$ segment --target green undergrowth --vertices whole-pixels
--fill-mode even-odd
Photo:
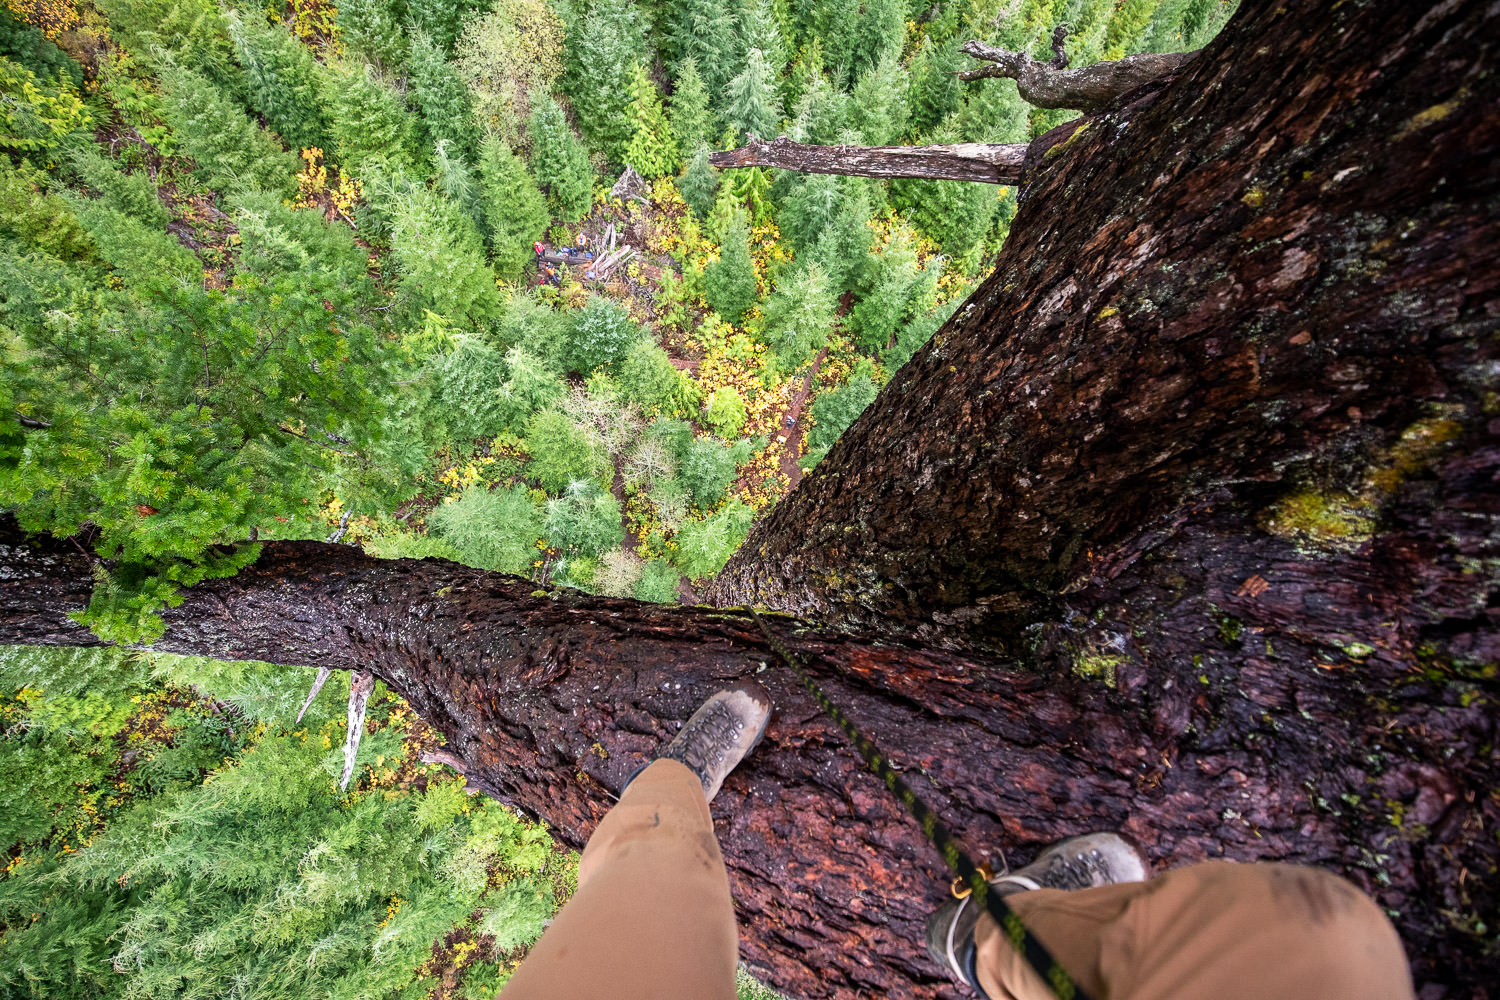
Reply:
[[[417,747],[437,742],[399,698],[376,686],[350,792],[339,794],[347,678],[332,679],[299,726],[293,721],[313,678],[310,670],[115,651],[3,648],[0,652],[0,835],[7,851],[0,883],[0,997],[361,997],[492,996],[576,882],[576,856],[555,851],[544,827],[521,821],[499,803],[465,793],[463,778],[416,760]]]

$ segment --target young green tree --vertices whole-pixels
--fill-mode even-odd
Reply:
[[[709,95],[699,71],[696,59],[689,58],[680,63],[670,107],[670,126],[677,141],[680,161],[686,161],[711,140],[716,127],[710,107]]]
[[[714,205],[720,184],[719,171],[710,165],[708,147],[700,145],[690,159],[678,183],[679,191],[689,206],[699,218],[706,218]]]
[[[290,194],[299,160],[284,150],[272,135],[257,127],[236,103],[207,78],[189,70],[174,69],[162,74],[167,91],[166,116],[184,152],[196,162],[198,176],[212,189],[229,192],[257,189]]]
[[[463,562],[481,568],[527,576],[538,553],[537,541],[545,535],[544,512],[523,484],[504,490],[493,490],[477,485],[467,489],[459,498],[447,500],[427,514],[427,530],[459,551]]]
[[[423,147],[431,148],[440,142],[448,142],[451,151],[467,159],[474,156],[478,148],[479,133],[476,126],[468,87],[438,45],[424,33],[416,32],[411,36],[408,63],[408,80],[409,94],[422,115]]]
[[[779,78],[787,62],[787,53],[771,0],[749,0],[742,5],[738,19],[740,48],[747,53],[754,50],[760,50],[774,78]]]
[[[498,391],[506,376],[506,366],[500,353],[474,334],[459,335],[451,350],[437,353],[428,363],[436,389],[437,412],[447,427],[449,437],[464,450],[476,439],[491,439],[505,427],[504,401]]]
[[[938,43],[930,35],[924,37],[909,65],[907,103],[911,110],[911,125],[921,135],[935,128],[957,110],[963,99],[963,90],[956,74],[963,68],[963,56],[958,50],[958,39]]]
[[[801,462],[803,469],[810,469],[817,464],[842,434],[875,398],[879,391],[867,373],[868,365],[863,371],[858,369],[842,387],[818,394],[811,407],[813,426],[807,436],[808,450]]]
[[[889,54],[860,78],[851,95],[851,125],[858,133],[862,142],[871,145],[885,145],[894,143],[905,131],[909,114],[906,102],[906,76],[895,54]]]
[[[147,288],[159,281],[186,283],[201,283],[204,268],[196,255],[163,229],[143,222],[114,208],[102,199],[94,200],[74,194],[65,197],[92,239],[98,254],[130,288]]]
[[[665,415],[669,416],[682,415],[695,405],[697,393],[696,384],[673,365],[665,350],[649,337],[642,337],[632,344],[619,366],[618,384],[625,399],[637,406],[648,416]]]
[[[593,170],[583,145],[573,133],[559,104],[545,93],[535,103],[530,122],[532,141],[531,166],[537,184],[545,194],[554,214],[565,221],[577,221],[587,213],[592,203]]]
[[[730,386],[722,386],[714,390],[705,403],[700,415],[702,422],[718,436],[727,439],[732,439],[738,435],[748,416],[745,402],[737,390]]]
[[[97,192],[105,203],[147,225],[157,229],[164,229],[171,216],[160,199],[157,187],[144,172],[126,173],[116,161],[101,154],[93,144],[73,150],[67,163],[78,175],[83,184]]]
[[[756,299],[756,278],[749,248],[749,230],[741,214],[732,222],[723,236],[720,256],[704,269],[704,293],[709,305],[722,317],[732,323],[739,324]]]
[[[920,313],[931,303],[926,301],[935,282],[938,267],[919,268],[914,236],[908,227],[897,227],[885,248],[869,257],[859,300],[847,316],[847,327],[861,346],[875,351],[885,348],[899,327]]]
[[[634,4],[624,0],[595,0],[571,25],[567,40],[568,55],[565,85],[583,136],[613,164],[623,163],[627,145],[633,133],[628,107],[632,97],[632,84],[638,66],[645,62],[646,52],[640,17]]]
[[[565,373],[568,342],[569,313],[551,306],[541,299],[541,290],[519,291],[512,292],[505,305],[504,313],[491,333],[499,346],[505,349],[521,347],[555,375]]]
[[[750,49],[745,69],[727,85],[724,112],[725,121],[741,135],[754,135],[759,138],[771,138],[776,134],[782,113],[775,77],[760,49]]]
[[[637,66],[632,83],[632,100],[628,110],[634,131],[625,149],[623,161],[635,168],[644,178],[655,179],[675,173],[678,161],[678,147],[663,110],[659,92],[646,67],[642,64]]]
[[[271,26],[255,16],[247,19],[235,11],[226,15],[229,32],[244,78],[244,90],[249,106],[264,117],[269,127],[280,135],[293,151],[325,145],[326,137],[319,101],[315,60],[310,51],[283,26]]]
[[[751,441],[743,440],[729,446],[712,437],[692,437],[690,428],[685,443],[679,441],[675,449],[679,463],[679,479],[690,501],[701,509],[710,509],[720,502],[737,474],[738,466],[748,460],[752,452]]]
[[[849,96],[836,88],[822,73],[816,73],[810,77],[797,102],[791,129],[792,137],[798,141],[816,144],[832,144],[840,141],[848,129],[851,111]]]
[[[723,89],[740,63],[736,50],[738,46],[733,15],[726,0],[680,0],[671,7],[671,26],[669,37],[671,56],[676,62],[679,78],[683,72],[683,66],[689,59],[694,63],[709,94],[716,98],[721,97]]]
[[[526,424],[525,447],[531,458],[525,470],[528,477],[538,482],[550,493],[562,495],[574,481],[591,481],[607,485],[612,477],[607,448],[597,434],[575,422],[556,410],[547,410],[532,417]]]
[[[551,218],[544,198],[538,190],[525,163],[494,136],[485,140],[480,157],[480,169],[485,215],[489,229],[489,243],[495,268],[500,277],[508,281],[518,280],[532,256],[532,245],[544,232]]]
[[[603,296],[595,295],[590,297],[584,307],[572,313],[567,331],[567,351],[565,357],[568,370],[586,375],[602,368],[612,369],[624,359],[634,343],[643,337],[641,329],[630,317],[625,307]]]
[[[461,27],[486,7],[484,0],[406,0],[408,18],[415,27],[430,37],[446,57],[452,55]]]
[[[676,603],[681,574],[667,561],[658,558],[647,561],[634,587],[632,596],[637,600],[658,603]]]
[[[781,282],[766,302],[762,336],[772,353],[771,367],[783,374],[789,374],[807,365],[826,344],[835,316],[837,302],[823,268],[814,261],[794,271],[787,280]]]
[[[417,152],[418,119],[407,110],[401,97],[383,82],[370,67],[358,62],[332,60],[321,65],[320,90],[323,107],[327,110],[332,156],[346,172],[362,177],[375,170],[415,174],[426,173],[421,167],[425,158]]]
[[[345,51],[360,57],[387,73],[399,72],[404,66],[407,51],[406,14],[406,0],[340,0],[336,9],[335,22]]]
[[[548,501],[545,524],[546,537],[551,546],[572,557],[597,558],[624,541],[621,506],[609,490],[592,481],[576,481],[569,484],[564,495]]]
[[[674,562],[684,575],[699,580],[717,573],[743,541],[754,519],[754,510],[736,498],[704,520],[688,522],[681,527],[676,536],[677,549],[674,555]]]
[[[400,295],[409,310],[429,309],[456,328],[485,326],[497,317],[501,309],[494,273],[486,262],[480,238],[471,220],[459,208],[436,191],[419,184],[397,198],[394,208],[391,235],[392,252],[400,277]]]

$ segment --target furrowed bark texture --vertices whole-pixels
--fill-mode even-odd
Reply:
[[[1313,489],[1328,507],[1350,492],[1378,516],[1412,458],[1409,436],[1434,419],[1462,451],[1492,438],[1500,240],[1495,163],[1500,156],[1500,116],[1491,66],[1499,33],[1493,8],[1453,2],[1428,9],[1419,5],[1245,7],[1217,41],[1170,83],[1134,92],[1131,104],[1065,125],[1032,145],[1023,201],[994,274],[891,382],[824,460],[755,530],[709,591],[709,600],[756,603],[853,629],[900,629],[927,642],[1016,653],[1030,624],[1049,617],[1062,595],[1088,585],[1152,524],[1172,522],[1221,489],[1250,505],[1245,531],[1256,535],[1277,498]]]
[[[824,146],[795,143],[783,135],[768,143],[750,136],[748,145],[733,150],[710,153],[709,162],[720,169],[759,166],[804,172],[848,175],[887,179],[908,178],[964,181],[1012,185],[1020,181],[1028,144],[989,144],[971,143],[919,146]]]
[[[1095,677],[1017,669],[1013,663],[821,632],[778,615],[772,625],[978,856],[1004,851],[1019,863],[1045,842],[1089,829],[1122,829],[1141,841],[1159,868],[1210,857],[1301,861],[1345,872],[1392,909],[1430,996],[1484,996],[1489,981],[1481,936],[1455,933],[1443,912],[1493,913],[1495,848],[1481,832],[1498,821],[1494,686],[1453,684],[1451,658],[1473,629],[1438,622],[1426,639],[1436,650],[1424,675],[1410,675],[1378,655],[1361,664],[1330,651],[1326,668],[1292,669],[1271,647],[1341,633],[1354,617],[1373,630],[1383,611],[1360,600],[1384,568],[1374,559],[1361,575],[1328,577],[1287,543],[1265,536],[1253,556],[1277,584],[1253,597],[1234,585],[1242,527],[1236,516],[1209,512],[1171,535],[1183,578],[1163,581],[1144,557],[1113,577],[1109,603],[1149,609],[1163,635],[1198,652],[1110,657],[1117,646],[1138,655],[1145,646],[1105,635],[1118,622],[1058,621],[1037,637],[1041,647],[1100,638]],[[777,710],[764,743],[726,783],[713,807],[741,924],[742,956],[764,979],[793,997],[965,997],[926,959],[920,943],[926,914],[945,896],[948,876],[916,827],[772,654],[743,611],[610,601],[433,560],[377,561],[341,545],[274,542],[239,576],[187,590],[158,650],[375,672],[444,735],[471,785],[547,821],[569,845],[583,844],[627,776],[677,730],[705,695],[730,678],[753,674],[771,690]],[[95,640],[61,616],[88,600],[89,562],[64,542],[21,539],[12,522],[0,528],[0,643],[86,644]],[[1408,532],[1417,549],[1468,516],[1461,509]],[[1475,469],[1457,461],[1432,488],[1459,493]],[[1205,601],[1223,608],[1219,623],[1206,618]],[[1259,624],[1229,629],[1235,614]]]
[[[1140,53],[1115,61],[1103,61],[1075,69],[1065,69],[1056,64],[1039,62],[1026,53],[1000,49],[976,40],[969,40],[961,48],[962,52],[991,64],[959,73],[959,78],[966,81],[988,78],[1015,79],[1022,98],[1030,104],[1043,108],[1097,111],[1125,93],[1176,70],[1199,53]],[[1054,34],[1054,50],[1062,58],[1060,34]]]

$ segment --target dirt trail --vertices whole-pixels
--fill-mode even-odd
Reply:
[[[780,472],[789,479],[788,489],[795,488],[804,474],[798,462],[804,430],[802,415],[806,401],[811,394],[813,382],[826,358],[827,350],[826,345],[817,355],[810,370],[804,379],[802,387],[794,394],[786,411],[779,422],[779,428],[786,438],[780,464]],[[791,427],[787,426],[788,418],[795,422]]]

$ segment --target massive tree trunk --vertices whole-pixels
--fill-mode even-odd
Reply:
[[[759,527],[713,588],[720,609],[661,607],[584,596],[434,561],[377,562],[339,545],[272,543],[239,577],[195,586],[168,613],[162,649],[375,672],[445,735],[475,785],[549,821],[568,843],[582,843],[624,778],[721,680],[756,672],[779,707],[766,744],[727,783],[714,809],[742,922],[742,955],[774,985],[799,997],[961,996],[921,952],[921,921],[946,890],[937,857],[807,698],[774,664],[754,624],[729,605],[754,602],[804,617],[773,619],[853,718],[868,729],[976,854],[1003,847],[1020,861],[1045,840],[1091,828],[1125,828],[1163,865],[1216,856],[1323,863],[1354,878],[1391,910],[1430,996],[1483,996],[1493,988],[1497,859],[1496,661],[1500,659],[1500,321],[1496,162],[1500,137],[1493,69],[1500,15],[1478,2],[1435,6],[1244,7],[1220,38],[1181,71],[1033,145],[1019,212],[995,274],[893,381],[821,464]],[[11,527],[0,541],[0,642],[90,642],[63,614],[87,600],[91,564],[70,542],[21,542]]]

